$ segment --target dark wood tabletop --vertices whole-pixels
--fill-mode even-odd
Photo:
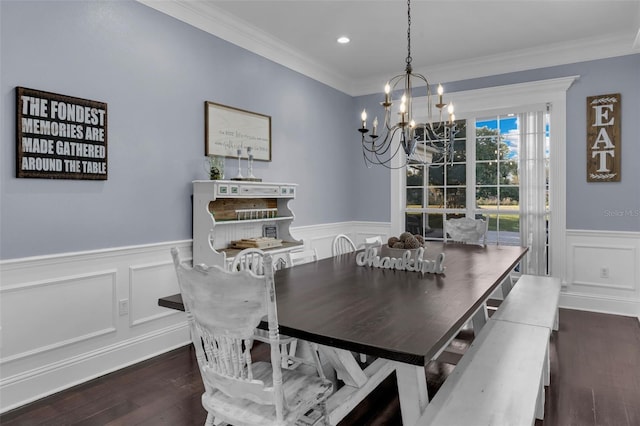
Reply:
[[[416,365],[425,365],[471,317],[526,253],[526,248],[510,246],[478,246],[429,242],[423,258],[434,259],[441,252],[445,253],[445,273],[441,275],[415,272],[390,270],[356,265],[354,252],[277,271],[275,275],[279,324],[281,334],[361,353]],[[180,294],[159,299],[159,306],[184,310]]]

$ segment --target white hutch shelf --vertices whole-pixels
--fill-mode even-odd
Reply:
[[[193,264],[200,264],[225,266],[241,250],[228,247],[232,241],[264,236],[265,228],[271,232],[275,230],[278,239],[282,240],[283,246],[265,249],[274,256],[274,263],[287,252],[302,249],[303,242],[294,239],[290,233],[290,226],[295,218],[288,205],[289,201],[295,199],[298,184],[218,180],[193,180]]]

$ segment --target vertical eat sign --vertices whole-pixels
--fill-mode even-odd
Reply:
[[[620,93],[587,97],[587,182],[619,182],[621,178],[621,141],[620,128],[621,106],[621,96]]]

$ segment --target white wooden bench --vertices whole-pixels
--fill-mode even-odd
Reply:
[[[470,347],[427,407],[417,424],[421,426],[434,425],[461,425],[472,424],[495,425],[518,425],[533,424],[536,418],[542,419],[544,415],[544,386],[549,384],[550,377],[549,358],[549,339],[552,329],[558,330],[558,307],[561,283],[557,278],[523,275],[486,325],[478,334]]]
[[[497,311],[492,315],[492,319],[547,327],[558,331],[558,308],[561,286],[560,278],[528,275],[522,275],[518,280],[508,295],[501,304]]]
[[[482,329],[462,358],[428,405],[417,423],[420,426],[443,425],[530,425],[538,418],[542,419],[544,412],[544,398],[543,371],[547,356],[547,350],[550,333],[550,328],[503,321],[495,321],[491,319]]]

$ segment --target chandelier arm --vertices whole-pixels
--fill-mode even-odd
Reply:
[[[383,155],[391,148],[394,136],[398,129],[397,128],[387,134],[383,141],[379,144],[377,146],[373,140],[370,148],[363,143],[363,149],[369,152],[378,154]]]
[[[388,165],[400,152],[400,144],[397,145],[394,152],[387,158],[381,158],[391,146],[391,144],[387,144],[385,152],[376,151],[368,149],[363,150],[363,156],[365,160],[365,164],[381,165],[389,169],[399,169],[405,167],[407,164],[408,158],[405,158],[404,164],[394,167]],[[398,127],[394,131],[393,136],[399,129]],[[367,153],[372,154],[368,157]]]

